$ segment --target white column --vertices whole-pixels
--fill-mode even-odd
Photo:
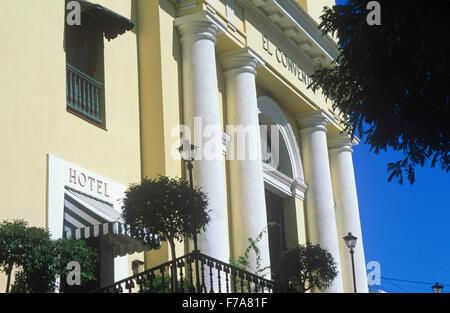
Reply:
[[[225,73],[227,125],[235,128],[227,127],[227,132],[231,139],[228,148],[229,189],[231,204],[231,230],[232,256],[236,259],[244,254],[249,243],[248,238],[256,239],[260,233],[266,230],[258,245],[260,252],[261,260],[260,269],[270,265],[270,260],[267,230],[267,220],[264,185],[262,174],[261,153],[256,88],[255,80],[256,68],[264,64],[260,57],[250,49],[246,48],[221,55],[220,59]],[[254,253],[251,253],[249,262],[252,269],[256,269],[256,259]]]
[[[313,244],[319,244],[330,252],[333,256],[336,263],[339,273],[331,286],[323,291],[326,292],[343,292],[340,261],[339,245],[338,240],[334,206],[326,136],[327,129],[326,126],[329,121],[324,111],[320,110],[314,112],[302,115],[296,117],[300,130],[300,148],[304,169],[305,181],[308,187],[305,196],[307,239]]]
[[[198,245],[201,252],[225,262],[229,262],[229,245],[228,222],[226,199],[225,167],[223,157],[221,124],[219,108],[215,50],[216,36],[221,26],[208,12],[199,12],[178,18],[174,21],[181,35],[183,82],[183,100],[184,122],[190,129],[195,138],[194,144],[200,147],[194,163],[193,172],[194,184],[201,187],[202,191],[207,194],[209,203],[208,207],[211,220],[204,231],[198,236]]]
[[[336,203],[336,216],[341,257],[342,274],[343,278],[344,292],[354,292],[351,257],[349,250],[342,238],[350,232],[358,238],[354,252],[355,272],[357,292],[368,292],[368,286],[365,261],[363,244],[356,188],[352,157],[352,151],[351,146],[357,142],[352,142],[350,137],[346,134],[341,134],[328,137],[328,142],[330,165],[332,181],[334,199]]]

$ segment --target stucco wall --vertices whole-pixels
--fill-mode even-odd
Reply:
[[[128,32],[110,41],[104,40],[106,130],[91,124],[66,110],[66,63],[64,47],[64,1],[44,0],[35,1],[23,0],[2,0],[0,4],[1,19],[0,48],[0,90],[2,95],[0,121],[1,144],[0,165],[2,176],[0,183],[0,193],[2,200],[0,219],[26,219],[32,226],[47,227],[47,152],[125,185],[140,179],[139,102],[136,36],[135,32]],[[102,0],[97,2],[126,17],[132,18],[132,0]],[[0,291],[4,288],[0,280]]]

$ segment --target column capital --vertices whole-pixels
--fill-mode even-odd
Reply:
[[[215,15],[207,11],[199,11],[194,13],[176,18],[174,24],[180,32],[181,37],[180,39],[182,42],[189,39],[193,41],[203,39],[208,39],[216,43],[216,35],[224,31],[226,27]]]
[[[346,133],[340,133],[340,134],[328,136],[327,138],[327,142],[329,151],[346,151],[353,152],[352,147],[353,146],[357,145],[359,143],[359,139],[355,137],[352,141],[352,139],[350,134]]]
[[[333,119],[329,114],[322,109],[304,114],[297,114],[295,117],[300,131],[315,130],[321,130],[326,132],[327,130],[326,126],[330,123]]]
[[[219,59],[222,65],[225,72],[233,71],[242,72],[249,72],[256,75],[256,67],[264,66],[265,62],[262,57],[258,55],[255,51],[248,47],[241,49],[223,53],[219,55]]]

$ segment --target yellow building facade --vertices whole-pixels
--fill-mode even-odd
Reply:
[[[0,56],[2,103],[1,127],[3,145],[1,190],[4,202],[0,210],[2,219],[26,219],[30,225],[48,228],[55,238],[70,236],[82,239],[88,235],[78,229],[96,224],[81,223],[83,211],[97,212],[103,224],[112,223],[121,210],[120,200],[126,187],[144,177],[155,177],[159,175],[187,177],[177,150],[181,137],[204,148],[194,162],[194,183],[209,195],[211,222],[198,239],[201,252],[225,262],[243,255],[250,239],[264,232],[260,246],[263,266],[270,266],[284,249],[308,242],[319,243],[332,253],[338,265],[339,275],[327,292],[353,292],[351,260],[342,237],[351,232],[359,238],[355,253],[358,291],[367,291],[364,256],[351,154],[353,142],[341,133],[337,115],[319,92],[314,93],[307,88],[312,72],[339,56],[336,44],[332,37],[324,36],[316,29],[323,6],[333,6],[334,0],[100,0],[93,3],[79,0],[82,26],[72,33],[67,16],[77,7],[67,7],[68,2],[49,0],[6,0],[0,4],[3,13]],[[132,275],[132,261],[143,260],[147,269],[170,260],[170,250],[164,242],[159,250],[142,253],[139,244],[111,240],[98,243],[110,254],[100,278],[101,286]],[[230,149],[239,144],[232,126],[261,129],[260,124],[269,128],[269,135],[248,136],[245,146],[248,151],[258,153],[256,159],[230,157]],[[177,256],[193,250],[191,241],[177,245]],[[212,139],[214,155],[209,159],[204,142]],[[261,151],[270,153],[270,160],[261,160]],[[268,222],[276,222],[277,227],[268,227]],[[254,266],[257,260],[252,255],[250,262]]]

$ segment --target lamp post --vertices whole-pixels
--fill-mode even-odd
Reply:
[[[187,163],[187,167],[189,175],[189,182],[191,190],[192,192],[193,190],[193,179],[192,174],[193,166],[192,161],[194,161],[197,148],[195,145],[189,143],[189,141],[184,141],[182,145],[178,148],[180,154],[183,160]],[[194,246],[194,250],[197,251],[197,237],[195,232],[193,236]],[[195,226],[196,221],[195,210],[193,210],[193,222]]]
[[[433,287],[432,285],[433,292],[436,293],[442,293],[444,287],[443,286],[438,284],[438,283],[437,281]]]
[[[353,236],[350,231],[347,236],[343,237],[347,246],[350,250],[352,265],[353,279],[354,289],[354,293],[357,293],[356,282],[355,272],[354,259],[354,249],[356,245],[357,237]]]
[[[189,141],[185,140],[182,145],[178,149],[180,154],[183,160],[186,162],[188,171],[190,188],[191,188],[191,198],[193,191],[193,177],[192,173],[193,167],[192,161],[194,161],[197,148],[195,145],[189,143]],[[195,260],[196,280],[197,292],[200,292],[200,283],[199,270],[198,259],[196,254],[199,252],[197,244],[197,236],[196,231],[193,235],[194,251]],[[195,228],[196,222],[196,214],[194,208],[192,214],[193,224]]]

